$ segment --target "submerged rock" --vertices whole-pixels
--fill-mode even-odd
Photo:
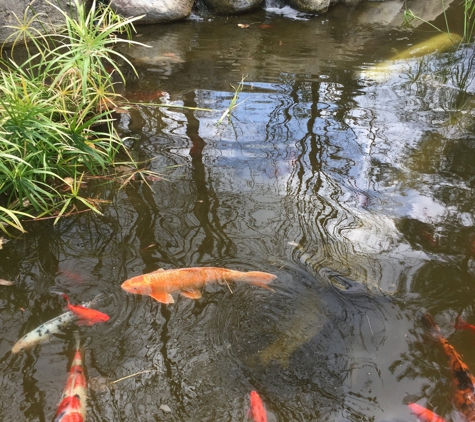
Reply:
[[[230,14],[248,12],[256,9],[261,6],[262,2],[261,0],[203,0],[204,4],[209,7],[212,12],[220,14]]]
[[[289,3],[290,5],[300,11],[308,13],[319,13],[326,12],[330,5],[330,3],[335,3],[335,0],[331,2],[331,0],[290,0]]]
[[[31,23],[36,31],[43,33],[48,32],[53,27],[59,25],[64,25],[64,17],[60,10],[64,11],[74,17],[76,5],[69,0],[56,0],[51,4],[45,1],[17,0],[2,0],[0,3],[0,42],[4,42],[7,40],[13,42],[15,38],[10,36],[15,32],[15,27],[19,27],[23,21],[29,21],[34,15],[38,15],[41,19],[49,24],[45,25],[37,21]],[[83,4],[89,9],[93,0],[79,0],[79,3]],[[59,7],[59,11],[55,6]]]

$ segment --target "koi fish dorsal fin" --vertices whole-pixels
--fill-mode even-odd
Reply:
[[[175,302],[173,298],[170,294],[165,292],[160,292],[162,293],[151,293],[149,296],[158,301],[162,303],[168,304],[173,303]]]
[[[200,291],[195,289],[190,289],[192,290],[185,290],[180,292],[181,295],[187,298],[192,299],[198,299],[202,297],[202,295]]]

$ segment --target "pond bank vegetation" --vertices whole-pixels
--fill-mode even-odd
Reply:
[[[99,213],[100,199],[82,196],[81,190],[88,177],[111,174],[113,180],[116,173],[109,170],[118,165],[128,166],[133,174],[140,173],[138,165],[133,159],[115,128],[113,115],[119,96],[114,89],[115,80],[126,81],[118,62],[124,62],[134,68],[126,58],[112,48],[118,43],[139,44],[131,39],[133,23],[141,17],[125,19],[117,15],[108,7],[94,3],[88,12],[82,2],[77,1],[71,14],[61,11],[66,22],[62,28],[48,28],[48,34],[41,34],[32,26],[33,22],[47,25],[38,14],[28,21],[18,21],[15,32],[8,41],[12,46],[7,49],[3,47],[0,62],[0,229],[7,233],[12,228],[24,232],[23,221],[51,216],[57,219],[77,210],[91,210]],[[15,50],[20,46],[26,51],[26,58],[18,62],[13,58]],[[120,176],[119,181],[128,180]]]

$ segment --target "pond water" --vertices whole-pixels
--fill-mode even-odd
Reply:
[[[138,27],[137,40],[153,47],[124,51],[135,64],[138,76],[129,71],[124,96],[143,105],[118,117],[118,129],[126,137],[135,157],[164,177],[146,184],[136,179],[123,188],[100,180],[89,186],[88,196],[109,200],[102,207],[103,216],[84,213],[61,219],[55,226],[50,220],[27,225],[28,233],[5,244],[0,252],[0,278],[15,281],[14,287],[0,286],[0,414],[2,420],[52,421],[74,352],[74,331],[80,330],[90,388],[87,421],[247,421],[250,391],[257,390],[267,408],[269,421],[417,421],[406,405],[413,400],[452,421],[463,420],[451,403],[451,380],[443,350],[428,338],[419,318],[422,310],[430,312],[469,367],[475,368],[474,333],[453,329],[457,314],[475,322],[475,225],[474,220],[475,148],[471,110],[473,99],[472,47],[409,61],[374,79],[371,66],[437,34],[429,25],[403,30],[395,23],[370,21],[352,7],[337,7],[314,19],[273,9],[236,17],[204,17],[168,25]],[[197,266],[264,271],[277,275],[273,292],[245,284],[205,286],[198,301],[175,295],[175,304],[164,305],[147,296],[129,295],[119,287],[128,278],[154,270]],[[88,327],[71,326],[49,342],[24,353],[11,354],[12,345],[27,332],[63,312],[64,301],[52,291],[66,292],[75,304],[103,293],[99,309],[112,317],[107,323]],[[243,78],[237,106],[217,125]],[[453,28],[460,28],[460,9],[452,7],[446,11]],[[160,107],[144,104],[152,101],[216,111]],[[443,15],[432,22],[444,27]]]

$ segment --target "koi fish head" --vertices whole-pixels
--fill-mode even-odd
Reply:
[[[125,291],[132,294],[140,294],[147,295],[151,293],[151,289],[149,283],[143,275],[141,275],[129,279],[122,283],[121,288]]]

